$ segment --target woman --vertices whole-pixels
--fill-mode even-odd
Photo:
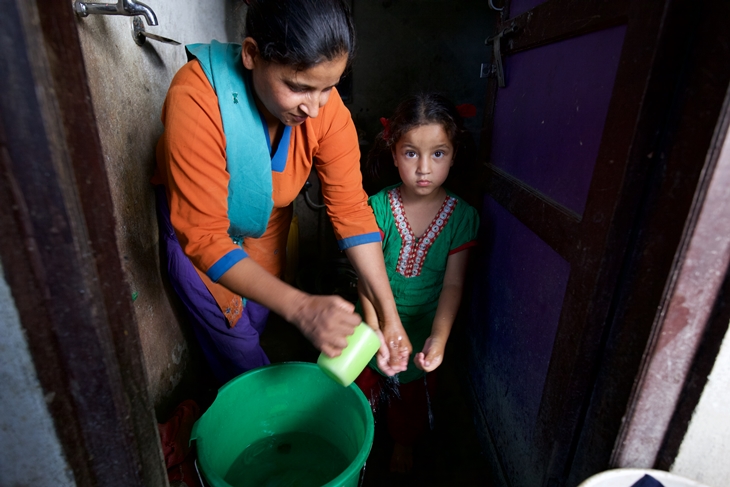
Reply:
[[[251,0],[246,17],[246,36],[242,45],[217,43],[192,45],[187,48],[190,61],[180,69],[172,81],[161,116],[165,129],[157,147],[157,172],[152,182],[158,185],[158,206],[171,283],[187,307],[198,339],[217,378],[223,382],[247,370],[269,363],[258,341],[270,309],[295,325],[317,348],[331,357],[339,355],[360,319],[352,304],[337,296],[311,296],[280,281],[293,202],[315,163],[322,185],[322,190],[339,244],[359,275],[359,286],[376,308],[383,341],[377,358],[389,375],[405,370],[411,346],[401,324],[385,272],[379,233],[360,180],[358,138],[350,115],[334,88],[352,58],[354,49],[354,34],[349,12],[341,0]]]

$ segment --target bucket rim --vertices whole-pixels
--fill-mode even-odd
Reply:
[[[339,387],[351,390],[359,400],[360,405],[365,413],[365,435],[362,446],[355,457],[346,468],[335,478],[321,487],[332,487],[341,485],[342,481],[364,468],[372,447],[374,436],[374,419],[369,401],[365,395],[354,382],[345,387],[326,375],[315,363],[296,361],[288,361],[269,364],[247,371],[232,379],[219,388],[216,398],[227,389],[231,387],[244,378],[263,373],[273,368],[287,367],[287,368],[316,369],[325,377]],[[208,472],[203,469],[201,458],[196,458],[201,466],[200,473],[206,481],[222,482],[229,486],[222,477],[215,472]],[[198,439],[198,429],[210,408],[193,424],[189,444]]]

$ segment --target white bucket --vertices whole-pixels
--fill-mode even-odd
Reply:
[[[666,487],[710,487],[704,484],[660,470],[632,468],[623,468],[606,471],[588,478],[577,487],[630,487],[645,475],[649,475],[661,483]]]

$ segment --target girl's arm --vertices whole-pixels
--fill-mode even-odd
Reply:
[[[378,364],[382,371],[387,374],[406,370],[412,346],[400,320],[385,269],[381,243],[377,242],[359,245],[346,249],[347,256],[358,274],[358,290],[360,294],[377,315],[377,322],[365,321],[370,325],[378,324],[384,337],[384,342],[381,347],[378,358]]]
[[[432,328],[432,333],[425,343],[423,351],[416,354],[413,360],[417,367],[427,372],[433,371],[442,363],[445,347],[448,339],[461,302],[466,271],[469,251],[464,250],[448,257],[443,286],[440,296]]]
[[[355,328],[360,322],[360,317],[354,313],[354,305],[338,296],[316,296],[305,293],[289,285],[272,275],[250,258],[245,258],[234,265],[219,278],[218,282],[237,294],[244,296],[265,306],[295,325],[317,348],[330,357],[338,356],[347,344],[347,337],[353,333]]]

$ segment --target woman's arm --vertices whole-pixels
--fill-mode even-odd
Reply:
[[[360,317],[354,313],[354,305],[338,296],[316,296],[305,293],[289,285],[272,275],[250,258],[245,258],[234,265],[220,277],[218,282],[234,292],[262,304],[295,325],[317,348],[330,357],[338,356],[347,344],[347,337],[353,333],[355,328],[360,322]]]
[[[362,307],[363,317],[363,321],[369,325],[372,329],[380,331],[380,327],[376,311],[372,303],[363,292],[361,283],[358,281],[358,293],[360,301]]]
[[[406,369],[407,367],[407,362],[405,368],[402,363],[397,363],[395,367],[390,364],[390,351],[387,345],[383,334],[381,330],[376,310],[368,298],[364,295],[361,282],[359,280],[358,285],[358,293],[363,313],[363,319],[376,333],[380,341],[381,345],[376,357],[379,369],[384,373],[389,376],[393,375]]]
[[[383,256],[381,244],[377,242],[359,245],[346,249],[347,256],[358,274],[358,287],[360,294],[376,312],[378,325],[383,334],[387,349],[379,351],[379,360],[388,355],[387,361],[383,365],[379,362],[382,371],[387,374],[392,371],[394,373],[406,370],[408,363],[408,359],[412,350],[412,346],[401,323],[387,276]]]
[[[464,250],[448,257],[443,286],[440,296],[430,336],[425,343],[423,351],[417,353],[413,360],[416,366],[427,372],[434,370],[442,363],[446,344],[448,339],[461,302],[468,258],[469,250]]]
[[[377,235],[378,229],[373,213],[367,203],[368,196],[363,189],[360,168],[360,154],[357,132],[350,113],[334,89],[326,105],[320,112],[319,116],[310,122],[319,143],[315,156],[317,173],[321,183],[322,193],[333,228],[341,248],[345,250],[358,275],[361,292],[372,304],[377,314],[378,323],[388,345],[389,364],[399,370],[405,370],[412,347],[400,321],[387,277],[379,238],[353,245],[346,243],[351,239]]]

